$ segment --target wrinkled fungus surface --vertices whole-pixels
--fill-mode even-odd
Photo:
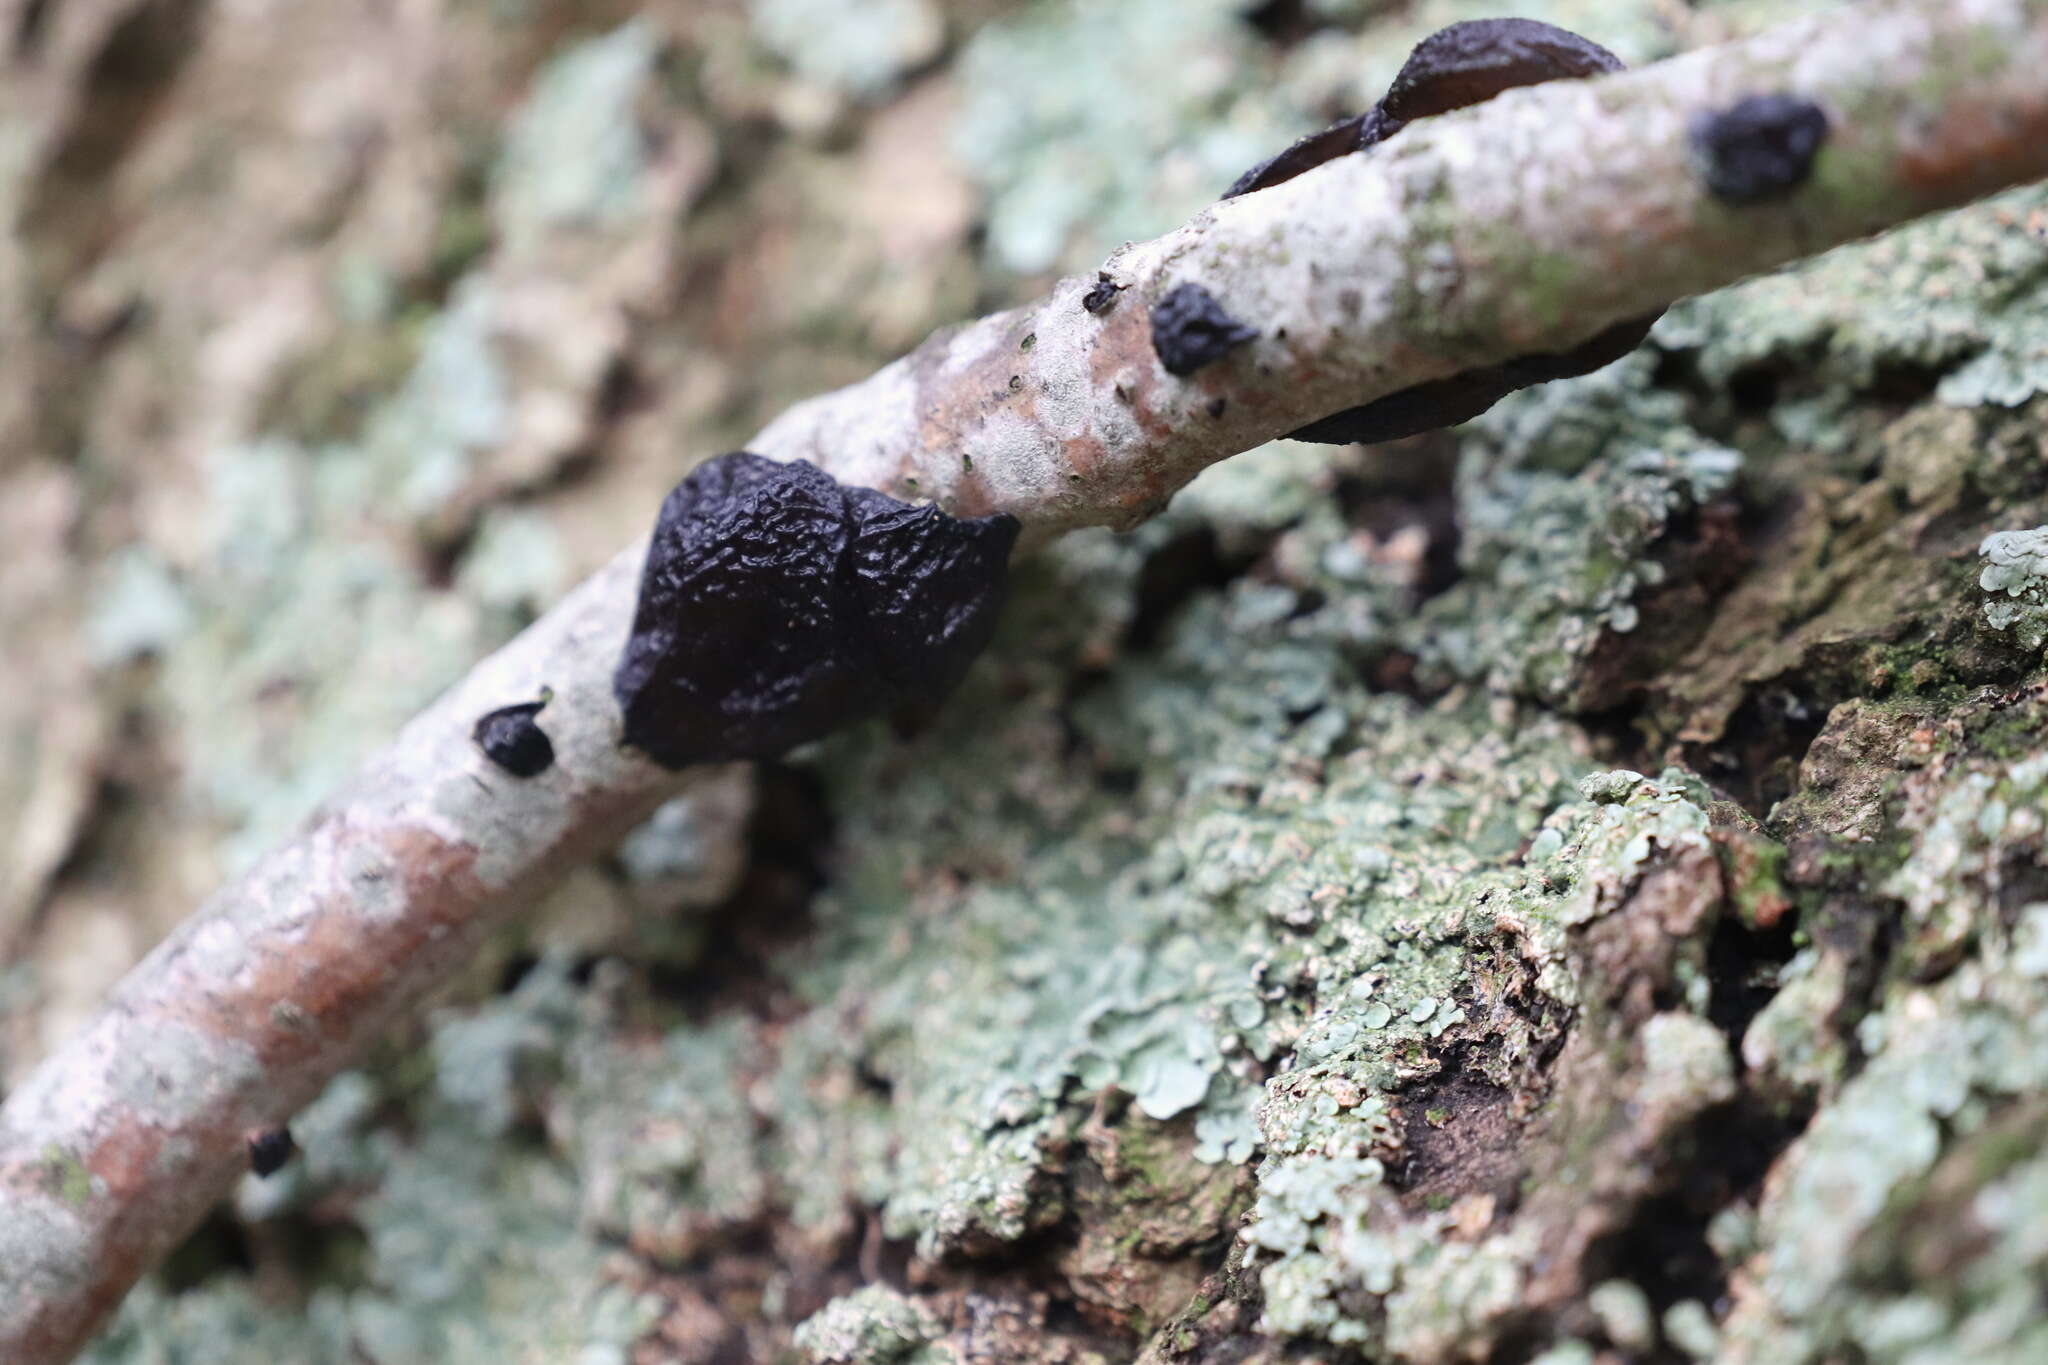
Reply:
[[[1787,94],[1748,96],[1725,109],[1700,115],[1691,126],[1690,137],[1708,188],[1719,199],[1732,204],[1750,204],[1783,197],[1805,183],[1829,130],[1826,113],[1810,100]]]
[[[624,739],[665,766],[776,756],[848,724],[894,708],[936,705],[954,690],[992,635],[1004,594],[1008,558],[1019,528],[1011,516],[956,519],[931,506],[912,506],[873,489],[845,487],[806,461],[778,462],[744,451],[707,461],[682,480],[663,505],[643,574],[632,632],[613,683],[624,714]]]

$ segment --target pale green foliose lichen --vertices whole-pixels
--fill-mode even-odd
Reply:
[[[948,1348],[930,1346],[942,1336],[942,1325],[925,1305],[884,1285],[872,1285],[836,1299],[798,1327],[793,1342],[812,1365],[946,1365],[958,1358]]]
[[[635,1046],[605,1029],[578,1033],[562,1057],[569,1083],[558,1092],[549,1123],[567,1158],[581,1174],[583,1215],[589,1227],[619,1237],[661,1263],[677,1263],[698,1252],[715,1229],[748,1221],[762,1210],[768,1195],[762,1152],[752,1140],[753,1116],[740,1079],[761,1064],[754,1028],[741,1020],[728,1020],[700,1030],[675,1030],[659,1041]]]
[[[1515,393],[1467,427],[1458,470],[1461,581],[1404,624],[1400,633],[1426,670],[1569,706],[1579,702],[1586,659],[1604,634],[1629,634],[1640,621],[1639,597],[1664,582],[1666,571],[1653,549],[1677,519],[1730,490],[1743,459],[1738,452],[1698,434],[1686,423],[1680,398],[1651,386],[1654,359],[1640,352],[1597,373]]]
[[[1153,653],[1124,661],[1060,721],[1064,661],[1120,619],[1146,550],[1209,520],[1225,543],[1294,521],[1294,549],[1314,563],[1349,534],[1299,482],[1259,483],[1310,454],[1278,446],[1193,487],[1186,506],[1126,540],[1078,536],[1027,566],[1003,641],[937,730],[913,748],[864,742],[839,746],[827,765],[847,856],[817,908],[817,938],[783,964],[816,1013],[785,1050],[774,1086],[801,1206],[829,1222],[849,1185],[883,1206],[885,1227],[934,1251],[1015,1239],[1062,1216],[1062,1195],[1042,1177],[1048,1155],[1107,1089],[1128,1093],[1139,1115],[1186,1124],[1198,1156],[1243,1162],[1260,1139],[1290,1150],[1367,1154],[1390,1137],[1385,1091],[1435,1068],[1434,1050],[1470,1026],[1461,938],[1473,932],[1475,902],[1509,873],[1500,866],[1561,805],[1586,765],[1570,727],[1536,717],[1503,729],[1480,698],[1432,708],[1363,688],[1341,657],[1363,594],[1319,603],[1280,586],[1246,581],[1193,600]],[[888,1086],[887,1105],[855,1099],[828,1078],[857,1069]],[[1261,1089],[1257,1076],[1282,1058],[1315,1095]],[[979,725],[981,688],[1002,689],[1001,726]],[[1002,873],[959,895],[954,867]],[[1076,734],[1088,768],[1072,769],[1062,733]],[[1128,792],[1103,792],[1095,770],[1122,773]]]
[[[1779,989],[1751,1022],[1742,1039],[1742,1059],[1754,1071],[1801,1090],[1832,1090],[1850,1065],[1846,1042],[1828,1023],[1848,998],[1847,966],[1842,957],[1808,948],[1801,950],[1778,973]]]
[[[1720,385],[1749,368],[1796,362],[1796,388],[1771,416],[1788,439],[1848,440],[1839,420],[1854,392],[1880,383],[1888,369],[1944,370],[1937,391],[1941,401],[1958,406],[2015,405],[2042,391],[2048,380],[2048,292],[2048,189],[2034,186],[2007,192],[1970,207],[1908,223],[1870,242],[1845,246],[1771,275],[1678,304],[1659,323],[1654,338],[1669,348],[1696,350],[1703,377]]]
[[[1404,1209],[1386,1183],[1384,1162],[1372,1154],[1395,1140],[1384,1113],[1400,1066],[1375,1068],[1368,1050],[1334,1083],[1328,1067],[1288,1068],[1268,1082],[1261,1114],[1266,1144],[1252,1217],[1243,1234],[1265,1298],[1264,1330],[1310,1336],[1415,1360],[1446,1358],[1512,1311],[1539,1249],[1517,1228],[1474,1241],[1452,1235],[1457,1211]],[[1468,937],[1490,923],[1510,923],[1526,954],[1545,967],[1537,982],[1567,1003],[1574,997],[1562,964],[1564,933],[1613,909],[1654,855],[1704,847],[1708,825],[1697,782],[1675,772],[1659,780],[1619,771],[1587,774],[1578,784],[1579,800],[1563,793],[1515,867],[1469,873],[1445,886]],[[1693,1110],[1725,1100],[1734,1086],[1723,1037],[1701,1017],[1666,1011],[1644,1029],[1645,1075],[1633,1101],[1637,1106]],[[1364,1022],[1391,1017],[1368,1003],[1352,1002],[1334,1012]],[[1296,1062],[1310,1059],[1298,1043]]]
[[[1638,1286],[1626,1280],[1616,1279],[1595,1286],[1587,1296],[1587,1306],[1599,1321],[1608,1339],[1623,1349],[1640,1353],[1650,1352],[1657,1343],[1655,1320],[1649,1299]]]
[[[926,63],[938,53],[945,34],[944,16],[931,0],[747,0],[755,37],[803,77],[856,97],[869,98],[885,93],[906,73]]]
[[[1044,1142],[1062,1122],[1063,1097],[1117,1086],[1155,1119],[1193,1112],[1212,1143],[1252,1110],[1255,1068],[1290,1050],[1300,1065],[1341,1065],[1367,1082],[1390,1083],[1430,1041],[1461,1024],[1459,955],[1444,940],[1462,909],[1458,884],[1510,849],[1560,793],[1570,754],[1559,735],[1534,726],[1519,745],[1466,737],[1454,717],[1417,714],[1410,703],[1363,695],[1275,638],[1242,692],[1214,671],[1219,659],[1169,650],[1164,672],[1092,705],[1089,730],[1145,776],[1111,839],[1042,850],[1028,892],[979,892],[918,933],[931,966],[869,987],[868,1027],[904,1031],[909,1052],[873,1048],[897,1083],[898,1112],[913,1111],[887,1214],[894,1228],[945,1243],[971,1231],[1014,1238],[1035,1221],[1031,1184]],[[1249,736],[1219,723],[1247,709],[1309,712],[1292,734],[1239,748]],[[1325,783],[1259,777],[1291,755],[1332,766]],[[1230,635],[1228,609],[1217,619],[1197,608],[1205,633],[1175,641],[1207,651]],[[1480,806],[1467,804],[1477,772],[1523,774]],[[1329,746],[1347,732],[1376,738],[1338,760]],[[1177,745],[1195,746],[1212,768],[1177,761]],[[867,909],[848,890],[833,898],[842,914]],[[1214,1152],[1242,1154],[1249,1132]],[[1411,786],[1422,764],[1437,780]]]
[[[1719,1334],[1711,1314],[1703,1303],[1696,1299],[1685,1299],[1674,1304],[1665,1311],[1661,1321],[1665,1339],[1674,1347],[1697,1361],[1709,1359],[1719,1347]]]
[[[1979,577],[1979,586],[1990,595],[1983,608],[1983,620],[1993,630],[2010,631],[2024,648],[2037,650],[2048,637],[2048,526],[2028,530],[1999,532],[1986,537],[1978,550],[1985,563]]]
[[[960,161],[982,180],[989,219],[989,249],[995,265],[1021,274],[1098,257],[1119,240],[1157,235],[1218,194],[1244,169],[1287,143],[1294,134],[1272,88],[1251,86],[1252,69],[1238,60],[1248,33],[1236,0],[1132,0],[1121,4],[1042,5],[983,28],[964,48],[957,65],[967,98],[954,133]],[[1176,80],[1143,79],[1137,72],[1175,70]]]
[[[570,49],[541,72],[527,101],[508,127],[504,148],[492,172],[493,211],[517,249],[527,239],[551,226],[626,222],[642,210],[647,156],[646,138],[635,117],[635,105],[661,49],[658,29],[648,20],[635,20]]]
[[[1790,1149],[1761,1206],[1757,1229],[1757,1288],[1724,1327],[1727,1360],[1772,1365],[1836,1358],[1844,1338],[1875,1365],[1928,1365],[1947,1360],[2024,1361],[2048,1349],[2048,1335],[2035,1306],[2048,1252],[2039,1234],[2048,1184],[2039,1138],[2048,1083],[2048,906],[2032,902],[2001,916],[1996,903],[2009,868],[2039,862],[2048,798],[2048,755],[2004,763],[1975,762],[1926,778],[1908,793],[1903,821],[1912,841],[1887,890],[1905,903],[1911,948],[1924,960],[1949,962],[1966,939],[1976,950],[1931,985],[1903,977],[1855,1031],[1867,1061]]]
[[[1982,933],[1996,916],[2007,867],[2018,855],[2038,856],[2048,824],[2048,754],[2035,754],[2011,762],[1979,761],[1964,766],[1935,790],[1917,790],[1899,822],[1914,838],[1908,855],[1883,887],[1903,903],[1909,951],[1920,960],[1942,960]]]

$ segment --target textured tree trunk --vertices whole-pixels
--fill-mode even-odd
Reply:
[[[314,834],[240,886],[257,913],[314,874],[351,888],[361,933],[323,944],[367,999],[395,977],[444,980],[424,1018],[318,1037],[293,1017],[181,1023],[355,1070],[285,1096],[299,1155],[236,1191],[125,1304],[88,1359],[565,1361],[1804,1361],[2039,1360],[2048,1194],[2047,528],[2048,192],[2026,188],[1674,308],[1639,351],[1599,374],[1528,391],[1467,426],[1367,450],[1273,444],[1217,467],[1128,534],[1054,529],[1134,522],[1207,461],[1283,428],[1306,392],[1375,397],[1377,329],[1359,323],[1336,372],[1301,328],[1254,359],[1287,373],[1279,400],[1235,370],[1169,388],[1144,356],[1146,307],[1180,276],[1234,280],[1236,233],[1282,193],[1142,249],[1295,134],[1370,104],[1416,38],[1481,9],[1317,4],[682,3],[16,0],[0,16],[0,523],[8,532],[0,590],[0,1084],[14,1090],[190,908],[307,820]],[[413,714],[590,573],[599,629],[541,631],[443,705],[481,710],[604,673],[630,551],[680,471],[764,428],[769,453],[847,460],[898,492],[1021,512],[1039,532],[997,643],[955,703],[908,735],[872,726],[784,763],[673,782],[572,724],[557,741],[608,776],[500,837],[550,866],[554,889],[500,895],[501,867],[438,862],[391,897],[502,910],[425,935],[376,915],[386,869],[325,797]],[[1494,358],[1494,343],[1589,332],[1662,296],[1591,267],[1668,165],[1559,148],[1551,219],[1443,224],[1443,273],[1386,283],[1371,307],[1441,319],[1439,369]],[[1669,294],[1837,239],[1891,166],[1945,204],[1997,183],[2040,144],[2041,93],[1985,43],[1941,52],[1982,97],[1855,106],[1815,165],[1816,207],[1726,220],[1718,248],[1672,230]],[[277,1070],[276,1055],[125,1079],[118,1044],[88,1079],[35,1092],[44,1111],[147,1079],[163,1108],[120,1152],[45,1151],[0,1214],[0,1281],[56,1244],[41,1214],[147,1186],[179,1121]],[[1642,3],[1550,12],[1640,66],[1786,17]],[[1911,5],[1859,10],[1855,45],[1798,44],[1772,69],[1830,93],[1921,58]],[[368,778],[376,800],[430,830],[489,808],[451,783],[429,726]],[[1280,214],[1260,316],[1327,317],[1318,230]],[[850,389],[937,327],[1029,300],[1106,262],[1130,294],[1098,320],[1063,286],[1045,307],[973,327]],[[185,958],[257,1001],[306,959],[185,931]],[[1133,372],[1133,439],[1060,387],[1080,356],[1107,354]],[[961,370],[1032,393],[1032,413],[931,400]],[[1484,166],[1455,128],[1407,155]],[[1540,287],[1598,303],[1575,323],[1530,307]],[[227,1174],[245,1135],[226,1124],[203,1165]],[[1749,95],[1701,61],[1702,99]],[[660,806],[616,851],[584,845]]]

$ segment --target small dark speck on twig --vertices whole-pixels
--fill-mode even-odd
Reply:
[[[251,1131],[246,1138],[250,1168],[259,1178],[266,1178],[281,1169],[297,1151],[296,1144],[288,1127],[282,1125],[271,1129]]]
[[[1091,314],[1100,315],[1114,306],[1118,296],[1125,286],[1115,283],[1106,271],[1098,272],[1097,279],[1081,300],[1083,308]]]
[[[1709,192],[1726,203],[1743,204],[1762,202],[1789,194],[1809,179],[1814,160],[1830,129],[1826,113],[1814,102],[1788,93],[1749,96],[1722,110],[1702,113],[1694,119],[1688,132]]]
[[[1231,316],[1205,287],[1192,283],[1183,283],[1170,290],[1151,310],[1153,349],[1169,374],[1184,377],[1220,359],[1238,347],[1257,338],[1260,332]]]
[[[494,763],[516,777],[532,777],[548,769],[555,762],[552,742],[535,721],[535,717],[548,703],[552,695],[545,688],[538,701],[510,705],[494,710],[479,718],[472,732],[473,740]]]

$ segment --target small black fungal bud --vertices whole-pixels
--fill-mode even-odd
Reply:
[[[287,1125],[270,1129],[250,1131],[245,1138],[250,1168],[260,1178],[266,1178],[285,1166],[298,1149]]]
[[[1183,283],[1173,288],[1152,309],[1150,317],[1154,349],[1165,370],[1182,378],[1220,359],[1234,349],[1259,337],[1258,331],[1232,317],[1206,288],[1196,283]]]
[[[1096,281],[1082,299],[1082,307],[1091,314],[1100,315],[1113,307],[1118,296],[1125,286],[1115,283],[1106,271],[1100,271]]]
[[[777,462],[742,450],[707,461],[684,478],[665,500],[644,567],[632,631],[613,682],[624,716],[624,740],[666,767],[775,756],[859,720],[903,707],[934,707],[954,690],[994,632],[1019,523],[1007,514],[961,519],[866,488],[846,487],[806,461]]]
[[[1724,110],[1702,113],[1693,120],[1688,133],[1709,192],[1726,203],[1743,204],[1762,202],[1790,194],[1809,178],[1816,155],[1830,129],[1826,112],[1811,100],[1787,94],[1748,96]]]
[[[534,719],[552,697],[544,688],[541,700],[510,705],[488,712],[476,722],[472,735],[474,741],[489,759],[516,777],[532,777],[548,769],[554,762],[553,744]]]

